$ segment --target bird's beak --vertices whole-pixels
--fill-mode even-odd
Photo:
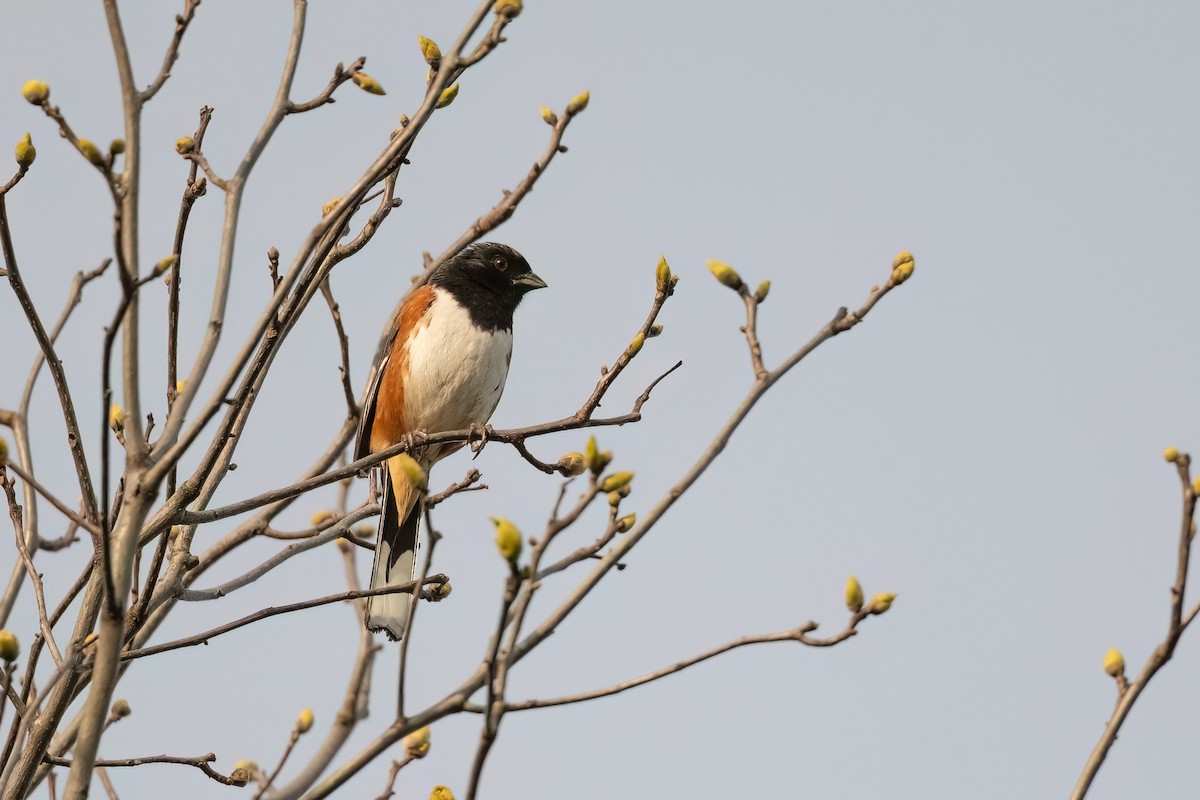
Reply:
[[[514,284],[521,287],[527,292],[542,288],[548,288],[544,280],[531,271],[514,279]]]

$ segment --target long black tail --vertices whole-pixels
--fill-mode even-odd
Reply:
[[[418,493],[411,488],[405,500],[412,502],[402,522],[389,468],[381,469],[383,488],[381,499],[381,511],[370,585],[371,589],[402,584],[415,578],[415,557],[422,504]],[[384,631],[393,642],[402,639],[412,600],[411,592],[402,592],[368,597],[366,624],[370,631]]]

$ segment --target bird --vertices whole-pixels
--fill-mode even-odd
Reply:
[[[361,412],[355,446],[355,460],[410,439],[414,435],[485,427],[500,400],[511,362],[513,315],[525,294],[547,286],[518,251],[501,243],[482,242],[469,245],[434,269],[427,282],[409,294],[392,319],[375,358]],[[393,457],[380,466],[380,516],[370,583],[370,589],[403,584],[415,578],[417,538],[425,493],[403,470],[403,457]],[[369,596],[365,624],[373,632],[382,631],[395,642],[404,636],[412,595],[407,592]],[[425,472],[465,443],[455,442],[425,446],[410,454]]]

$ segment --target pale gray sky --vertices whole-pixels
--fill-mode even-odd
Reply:
[[[730,260],[748,280],[773,279],[760,328],[769,364],[804,342],[841,305],[858,305],[901,248],[916,253],[917,274],[850,334],[830,342],[766,397],[718,463],[566,625],[512,676],[515,698],[590,689],[646,672],[739,635],[788,628],[810,618],[840,630],[845,575],[900,595],[893,610],[832,651],[777,645],[740,651],[658,684],[588,705],[510,715],[485,773],[484,797],[547,798],[793,796],[853,798],[1064,797],[1071,788],[1115,701],[1100,659],[1114,645],[1138,669],[1165,631],[1178,515],[1178,480],[1159,455],[1166,444],[1199,449],[1193,351],[1199,121],[1195,106],[1197,8],[1191,3],[723,3],[529,3],[502,48],[464,79],[459,99],[427,127],[400,182],[403,204],[364,254],[340,266],[333,279],[352,343],[355,389],[364,381],[377,334],[425,250],[439,251],[526,172],[548,135],[536,112],[590,88],[592,104],[567,132],[569,148],[496,238],[518,247],[552,288],[531,296],[517,317],[515,361],[496,425],[525,425],[573,412],[645,315],[659,252],[682,278],[664,325],[604,406],[617,412],[675,358],[685,365],[656,391],[642,424],[599,436],[638,477],[630,509],[646,509],[703,448],[750,381],[737,300],[704,270],[704,258]],[[424,89],[416,33],[449,43],[473,2],[313,2],[294,96],[303,100],[323,87],[335,62],[364,55],[386,98],[343,88],[335,105],[286,120],[251,181],[237,253],[234,308],[219,357],[228,357],[268,297],[263,251],[275,244],[288,260],[327,200],[353,183]],[[224,769],[241,757],[274,764],[298,710],[311,704],[322,728],[337,710],[357,637],[350,611],[337,606],[272,620],[194,649],[139,662],[120,689],[135,711],[103,740],[102,757],[216,752]],[[99,3],[10,3],[0,14],[0,143],[32,131],[40,160],[9,201],[25,275],[40,306],[56,313],[74,271],[93,267],[110,252],[110,206],[102,184],[17,91],[26,78],[42,77],[78,132],[101,143],[121,134],[116,83]],[[205,148],[219,172],[231,172],[271,101],[290,24],[291,4],[205,2],[170,82],[148,108],[143,259],[168,254],[184,171],[171,143],[194,129],[200,104],[216,107]],[[495,445],[478,461],[491,488],[439,508],[439,567],[455,579],[452,600],[424,611],[414,643],[413,701],[437,699],[480,659],[504,578],[486,515],[505,514],[532,534],[541,528],[558,485]],[[344,417],[329,315],[316,307],[288,342],[218,503],[287,483],[321,451]],[[1136,706],[1091,797],[1180,796],[1200,778],[1195,752],[1200,637],[1194,631]],[[182,609],[161,638],[192,633],[262,607],[341,590],[341,564],[333,549],[313,551],[228,599]],[[435,726],[431,756],[400,774],[399,797],[424,797],[436,782],[464,793],[479,719],[462,716]],[[207,311],[222,197],[212,189],[193,215],[185,273],[184,350],[193,353]],[[93,392],[100,336],[116,294],[111,275],[75,315],[60,347],[74,385]],[[232,795],[186,767],[146,767],[112,774],[121,797]],[[177,5],[141,1],[122,4],[141,82],[157,69]],[[72,478],[49,380],[42,380],[34,425],[40,475],[70,497]],[[10,292],[1,292],[0,405],[14,406],[33,346]],[[349,754],[390,721],[397,648],[387,645],[376,671],[376,713],[356,731]],[[52,593],[77,573],[77,552],[42,560]],[[383,758],[343,792],[375,797],[388,771]],[[535,443],[545,459],[583,446],[574,433]],[[146,329],[161,323],[164,291],[152,285],[144,309]],[[468,460],[460,454],[434,470],[434,485],[461,478]],[[280,520],[297,529],[332,495],[324,493]],[[280,546],[265,542],[210,581],[232,575]],[[83,430],[96,430],[97,401],[82,406]],[[232,523],[198,533],[198,544],[215,541]],[[320,740],[312,735],[297,747],[297,764]],[[571,584],[554,584],[534,616]]]

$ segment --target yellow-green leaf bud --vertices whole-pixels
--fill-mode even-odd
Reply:
[[[573,116],[585,110],[590,100],[590,91],[585,91],[572,98],[567,107],[566,112],[568,116]]]
[[[1193,489],[1193,493],[1200,496],[1200,476],[1197,476],[1193,481],[1192,487]]]
[[[117,138],[119,139],[113,139],[110,144],[110,152],[114,155],[122,154],[126,148],[126,143],[124,139]]]
[[[616,531],[619,533],[624,533],[630,530],[636,522],[637,517],[636,513],[631,513],[616,520],[615,525]]]
[[[610,506],[615,508],[618,507],[624,496],[619,492],[609,492],[607,496],[607,500]]]
[[[128,716],[132,713],[130,704],[124,699],[118,699],[113,704],[111,708],[112,715],[117,718],[123,718]]]
[[[441,93],[435,107],[439,109],[443,108],[451,104],[455,99],[459,91],[459,83],[454,83],[444,89]]]
[[[451,582],[448,580],[443,583],[436,585],[433,590],[433,599],[436,601],[440,601],[450,596],[453,590]]]
[[[441,61],[442,54],[438,45],[431,39],[422,35],[418,35],[417,39],[423,58],[431,67]]]
[[[540,114],[543,121],[552,126],[556,125],[558,121],[557,115],[553,110],[546,106],[542,106],[540,109]]]
[[[315,720],[314,714],[312,708],[304,708],[296,720],[295,729],[298,734],[304,734],[311,730]]]
[[[670,285],[671,272],[667,260],[661,254],[656,266],[656,285],[659,292],[666,291]]]
[[[508,519],[500,517],[491,517],[496,530],[495,542],[502,557],[511,564],[515,565],[521,554],[523,542],[519,529]]]
[[[7,463],[8,457],[8,445],[7,441],[4,437],[0,437],[0,464],[4,464]]]
[[[315,526],[318,526],[333,518],[336,515],[331,511],[326,509],[315,512],[310,519],[310,523]]]
[[[587,468],[597,475],[603,470],[603,466],[599,462],[599,453],[597,443],[594,435],[588,438],[585,446],[584,457]]]
[[[185,391],[187,384],[186,379],[181,379],[177,381],[175,389],[177,395],[181,394]]]
[[[613,453],[609,450],[603,450],[598,453],[597,460],[599,467],[597,474],[603,471],[611,462],[613,458]]]
[[[447,787],[443,785],[437,785],[432,790],[430,796],[430,800],[456,800],[451,790]]]
[[[568,453],[561,457],[558,463],[558,467],[570,476],[577,476],[582,474],[586,468],[585,458],[583,454],[574,451]]]
[[[242,770],[249,774],[260,772],[260,767],[256,761],[249,759],[242,759],[235,762],[234,767],[235,770]]]
[[[1105,655],[1103,662],[1104,671],[1109,675],[1115,678],[1124,674],[1125,668],[1125,663],[1122,653],[1118,650],[1114,648],[1110,648]]]
[[[517,17],[523,9],[523,4],[522,0],[496,0],[493,9],[496,14],[502,16],[506,17],[511,20]]]
[[[601,490],[605,492],[610,492],[617,491],[630,484],[635,474],[633,471],[623,471],[613,473],[606,477],[601,484]]]
[[[892,263],[892,279],[895,284],[900,284],[906,281],[912,274],[915,267],[915,263],[913,255],[907,251],[903,251],[896,256]]]
[[[19,642],[16,636],[10,631],[6,629],[0,629],[0,660],[7,662],[12,662],[19,656],[20,652]]]
[[[422,758],[428,754],[430,748],[431,728],[427,725],[405,736],[402,741],[407,755],[412,758]]]
[[[119,429],[123,428],[124,412],[120,405],[114,403],[110,405],[109,416],[109,426],[115,429]]]
[[[637,355],[642,348],[646,337],[643,333],[639,332],[632,340],[626,351],[626,355],[631,358]]]
[[[78,146],[81,153],[91,164],[98,166],[104,164],[104,157],[100,150],[91,140],[81,137],[78,141]]]
[[[172,255],[167,257],[166,257],[157,262],[153,273],[155,277],[161,276],[169,270],[178,260],[178,255]]]
[[[386,92],[380,83],[374,78],[366,73],[356,72],[351,77],[352,81],[361,89],[366,92],[376,95],[386,95]]]
[[[182,155],[192,152],[195,148],[195,142],[191,136],[185,136],[177,139],[174,146],[177,152]]]
[[[401,453],[393,458],[410,483],[418,489],[422,491],[428,488],[428,477],[426,472],[414,458],[406,453]]]
[[[22,85],[21,93],[25,100],[35,105],[41,105],[49,99],[50,93],[50,88],[46,82],[35,79],[31,79]]]
[[[888,611],[897,596],[895,593],[879,593],[872,597],[867,607],[868,614],[879,615]]]
[[[720,283],[736,291],[741,289],[743,282],[739,274],[727,263],[711,259],[705,261],[709,270]]]
[[[656,323],[651,325],[646,334],[646,338],[653,338],[662,334],[664,327],[662,324]]]
[[[1177,448],[1173,447],[1168,447],[1163,450],[1163,457],[1166,462],[1171,463],[1177,462],[1180,454]]]
[[[764,280],[757,287],[754,294],[754,298],[757,303],[762,303],[768,296],[771,284],[770,280]]]
[[[327,201],[322,207],[322,216],[328,216],[341,202],[343,198],[340,196],[336,196]]]
[[[245,787],[249,782],[251,777],[249,772],[243,768],[235,768],[228,777],[230,784],[236,787]]]
[[[863,608],[864,597],[861,585],[855,576],[851,575],[847,580],[845,588],[845,602],[848,609],[854,613],[858,613]]]
[[[32,142],[30,133],[26,132],[16,145],[15,152],[15,159],[21,169],[28,169],[34,162],[37,155],[37,151]]]

